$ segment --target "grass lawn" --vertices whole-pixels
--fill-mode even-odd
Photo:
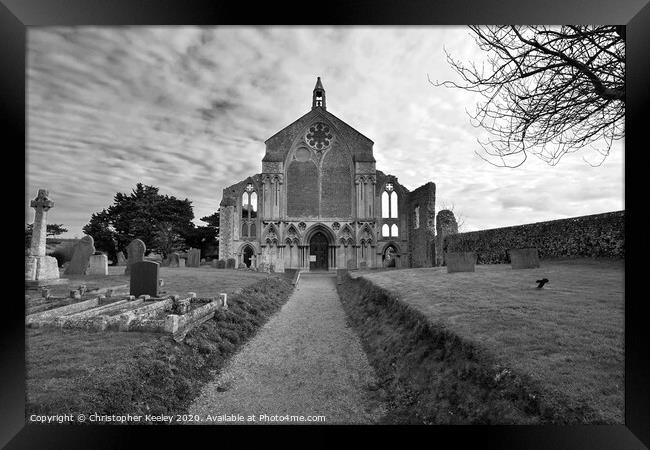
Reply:
[[[378,273],[367,271],[352,273],[352,277],[363,277],[378,286],[395,293],[401,301],[416,309],[432,322],[442,326],[490,353],[507,368],[528,376],[542,387],[548,403],[565,399],[575,405],[589,405],[607,423],[624,423],[624,262],[596,260],[541,261],[541,268],[513,271],[509,265],[478,265],[474,273],[447,273],[444,267],[382,271]],[[548,278],[550,282],[542,289],[536,289],[535,279]]]
[[[287,300],[292,290],[288,277],[239,271],[196,268],[162,269],[167,291],[183,293],[193,291],[199,296],[210,296],[242,288],[241,292],[229,295],[227,311],[219,310],[213,319],[190,331],[182,343],[177,343],[167,335],[137,332],[91,332],[80,330],[63,330],[48,328],[26,329],[26,414],[98,413],[103,414],[165,414],[183,413],[200,390],[203,383],[211,379],[211,371],[220,370],[230,356],[236,352]],[[97,281],[100,286],[120,284],[121,275],[112,275]],[[86,277],[78,278],[90,285]]]
[[[159,277],[164,280],[164,285],[160,290],[162,294],[182,295],[188,292],[195,292],[198,297],[210,297],[217,296],[221,292],[231,293],[236,290],[250,285],[262,279],[266,278],[267,274],[253,271],[249,271],[226,269],[218,269],[207,266],[203,266],[196,268],[181,268],[159,267]],[[124,266],[109,266],[109,275],[64,275],[61,270],[61,277],[69,280],[68,284],[51,286],[50,291],[52,296],[67,296],[70,290],[77,288],[80,284],[85,284],[89,290],[95,288],[103,288],[121,285],[127,285],[127,292],[130,277],[124,274]],[[36,291],[25,291],[35,297],[41,295]]]

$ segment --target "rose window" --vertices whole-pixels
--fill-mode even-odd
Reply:
[[[333,139],[333,135],[329,127],[326,124],[318,122],[311,126],[310,127],[305,136],[306,141],[309,146],[317,150],[322,150],[329,147]]]

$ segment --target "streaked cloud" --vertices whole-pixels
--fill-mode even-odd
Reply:
[[[451,205],[465,217],[466,229],[488,228],[623,209],[623,146],[619,144],[599,168],[584,163],[585,153],[570,154],[555,168],[533,158],[518,169],[495,168],[476,156],[478,131],[470,125],[464,109],[472,109],[476,101],[471,93],[432,86],[427,79],[455,79],[443,53],[443,46],[458,58],[481,59],[465,27],[120,27],[30,28],[28,32],[28,76],[27,201],[41,188],[49,188],[55,201],[49,220],[69,227],[69,236],[78,235],[92,213],[109,206],[116,192],[128,192],[139,182],[159,186],[162,193],[192,200],[197,220],[217,210],[223,188],[261,170],[265,140],[309,110],[316,76],[321,76],[326,90],[328,110],[374,141],[378,169],[393,174],[411,190],[430,180],[437,184],[439,204]],[[26,221],[32,221],[32,210],[27,207]]]

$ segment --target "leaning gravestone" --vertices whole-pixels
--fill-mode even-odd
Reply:
[[[199,267],[200,265],[200,249],[190,248],[187,259],[186,264],[187,267]]]
[[[117,266],[126,266],[127,264],[127,260],[125,257],[123,252],[121,251],[117,253]]]
[[[127,247],[127,255],[128,259],[126,268],[124,273],[129,275],[131,266],[137,262],[143,261],[146,247],[143,241],[139,239],[134,239]]]
[[[171,253],[168,258],[169,260],[169,267],[179,267],[179,263],[180,259],[179,254],[174,252],[175,253]]]
[[[159,265],[157,262],[149,261],[139,261],[130,266],[131,271],[130,276],[130,294],[137,297],[141,295],[148,295],[154,297],[158,297],[159,277]]]
[[[80,241],[75,244],[71,261],[65,271],[65,275],[84,275],[87,273],[90,257],[95,253],[94,241],[91,236],[84,236]]]
[[[89,262],[89,268],[88,273],[91,275],[108,275],[108,259],[106,255],[101,254],[99,255],[91,255]]]
[[[536,248],[525,248],[521,249],[510,249],[509,252],[511,263],[512,269],[516,269],[539,268],[540,266],[538,251]]]
[[[447,273],[458,272],[474,272],[475,270],[476,256],[474,252],[451,252],[445,254],[445,259],[447,266]]]

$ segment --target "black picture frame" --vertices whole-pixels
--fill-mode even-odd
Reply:
[[[554,24],[570,23],[625,24],[627,48],[625,190],[626,219],[625,338],[625,426],[538,426],[376,427],[345,427],[369,438],[385,438],[391,436],[418,435],[427,446],[440,447],[555,449],[640,449],[650,447],[650,344],[643,307],[648,297],[641,272],[648,250],[647,225],[644,221],[646,189],[642,171],[648,167],[644,128],[650,94],[650,5],[647,0],[598,1],[566,0],[548,0],[544,2],[513,0],[490,1],[458,0],[394,2],[382,1],[313,2],[302,6],[272,2],[258,3],[197,0],[0,0],[0,56],[2,63],[0,77],[0,112],[6,157],[25,149],[25,75],[26,29],[33,26],[106,25],[217,25],[221,24],[386,25],[443,25],[521,23]],[[2,362],[0,444],[9,448],[127,448],[141,441],[147,447],[174,441],[198,445],[197,438],[208,438],[211,445],[240,445],[249,440],[251,428],[173,427],[47,425],[25,424],[24,312],[21,292],[3,295],[4,318],[0,343]],[[309,427],[308,447],[325,444],[333,427]],[[294,433],[295,427],[277,426],[263,428],[264,434]],[[5,239],[20,231],[16,218]],[[18,197],[10,190],[4,200],[18,201]],[[24,195],[16,211],[26,209]],[[7,275],[7,284],[15,283],[14,277]]]

